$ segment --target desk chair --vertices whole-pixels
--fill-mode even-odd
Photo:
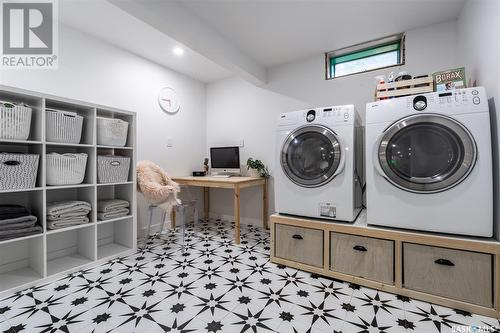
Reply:
[[[172,208],[172,212],[175,217],[177,223],[178,221],[181,225],[182,249],[184,251],[185,247],[185,238],[187,219],[187,213],[192,210],[193,214],[193,220],[196,221],[198,220],[197,200],[186,200],[184,201],[178,200],[178,204],[174,205]],[[147,232],[144,238],[143,243],[143,248],[147,247],[147,242],[149,237],[154,218],[154,211],[158,209],[161,215],[160,220],[162,225],[158,233],[158,237],[161,238],[161,233],[164,228],[166,217],[166,211],[158,207],[159,206],[151,203],[148,207],[148,221]],[[188,194],[188,198],[191,199],[191,194],[188,187],[184,186],[180,186],[182,194],[184,188]],[[176,230],[176,226],[172,225],[172,229]]]

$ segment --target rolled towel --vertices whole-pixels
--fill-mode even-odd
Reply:
[[[112,199],[108,200],[99,200],[97,203],[97,211],[100,212],[104,213],[116,210],[123,208],[128,208],[130,204],[129,203],[129,202],[125,200],[115,199]]]
[[[20,217],[26,216],[30,215],[30,211],[25,207],[20,205],[0,205],[0,220],[2,220]]]
[[[89,219],[87,217],[83,217],[81,218],[70,218],[62,220],[54,221],[47,221],[47,229],[51,230],[64,228],[89,223]]]
[[[41,233],[43,232],[42,226],[36,225],[32,227],[31,227],[13,230],[10,230],[0,231],[0,240],[4,240],[22,237]]]
[[[104,213],[99,213],[97,214],[98,220],[107,220],[122,217],[127,216],[129,213],[129,209],[125,208],[121,208],[123,209],[120,209]]]
[[[64,201],[60,202],[54,202],[47,204],[47,215],[59,215],[61,214],[74,212],[82,209],[91,210],[91,206],[90,203],[83,201]]]

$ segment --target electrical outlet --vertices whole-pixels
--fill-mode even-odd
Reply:
[[[173,147],[173,139],[170,137],[168,137],[167,140],[167,147]]]

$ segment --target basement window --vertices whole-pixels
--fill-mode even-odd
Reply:
[[[326,78],[331,79],[344,76],[376,70],[393,66],[404,65],[404,34],[400,34],[391,36],[368,42],[355,45],[334,51],[326,53],[326,70],[327,68]]]

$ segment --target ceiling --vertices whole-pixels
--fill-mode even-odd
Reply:
[[[161,65],[194,78],[203,82],[209,82],[232,76],[231,72],[202,55],[188,48],[183,47],[182,43],[155,29],[148,24],[127,13],[105,0],[64,0],[59,2],[59,19],[64,24],[98,38],[106,42]],[[180,46],[184,48],[184,53],[181,57],[174,55],[173,49]]]
[[[466,0],[90,0],[80,1],[65,0],[60,2],[60,17],[64,23],[157,63],[205,82],[209,82],[233,75],[239,75],[257,84],[266,82],[266,72],[268,68],[377,38],[457,18]],[[180,44],[186,51],[183,57],[175,56],[171,50]]]
[[[424,26],[457,18],[465,1],[461,0],[293,0],[272,0],[268,1],[248,0],[176,0],[255,60],[266,67],[274,66],[290,62],[323,52],[330,51],[347,46]],[[152,7],[156,1],[145,1]]]

